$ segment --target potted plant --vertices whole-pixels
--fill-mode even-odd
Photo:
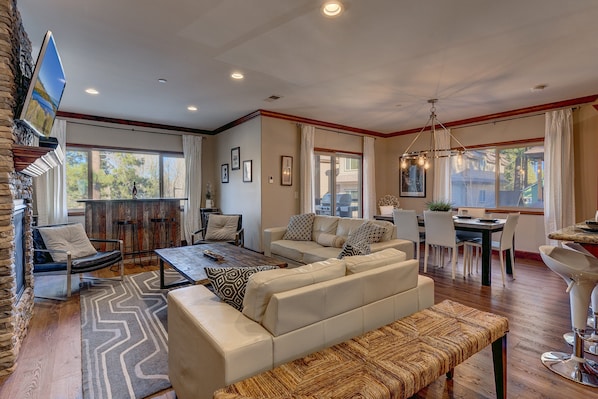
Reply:
[[[393,195],[388,194],[379,199],[378,204],[380,208],[381,215],[392,215],[393,209],[398,208],[400,203],[399,202],[398,198]]]
[[[426,202],[426,204],[429,210],[434,211],[450,211],[452,210],[453,204],[447,200],[434,200],[432,201]]]

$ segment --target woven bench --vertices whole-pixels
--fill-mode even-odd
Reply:
[[[454,367],[492,343],[496,391],[498,398],[506,398],[506,334],[508,330],[508,320],[504,317],[474,309],[450,300],[446,300],[438,304],[363,335],[288,363],[218,390],[214,395],[214,399],[285,398],[298,397],[321,398],[409,398],[444,374],[451,379]]]

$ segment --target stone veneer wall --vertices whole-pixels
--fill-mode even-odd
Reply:
[[[16,108],[15,104],[21,104],[22,87],[21,70],[31,71],[31,45],[22,25],[21,18],[16,6],[16,0],[0,0],[0,377],[10,374],[14,371],[19,351],[28,330],[29,323],[33,314],[34,297],[33,293],[32,248],[31,228],[32,224],[32,209],[30,201],[32,190],[32,179],[20,173],[15,172],[12,153],[12,143],[30,145],[33,137],[31,133],[16,128],[13,121]],[[15,199],[25,199],[27,206],[24,213],[25,281],[25,291],[18,297],[16,291],[14,252],[14,236],[13,213]]]

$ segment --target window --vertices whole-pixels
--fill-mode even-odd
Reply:
[[[451,158],[451,178],[452,202],[456,207],[463,206],[494,208],[522,208],[543,209],[543,184],[544,150],[543,144],[529,146],[501,147],[468,150],[462,157]]]
[[[315,180],[316,213],[326,215],[335,215],[343,217],[359,217],[362,213],[362,204],[361,195],[362,189],[361,156],[357,155],[353,155],[330,153],[316,153],[315,160],[316,167]],[[335,201],[331,200],[335,197]]]
[[[97,199],[114,199],[131,198],[132,182],[136,183],[139,198],[165,198],[182,197],[185,192],[185,170],[184,159],[182,155],[91,149],[69,148],[66,152],[67,203],[69,209],[80,209],[83,205],[76,200],[88,198]]]

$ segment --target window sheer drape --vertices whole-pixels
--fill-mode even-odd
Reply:
[[[435,158],[434,162],[433,199],[435,201],[451,201],[451,186],[450,182],[451,174],[451,170],[450,157]],[[435,148],[444,149],[451,149],[451,140],[450,131],[442,129],[435,132]],[[442,153],[438,155],[446,155]]]
[[[544,222],[546,234],[571,225],[575,224],[574,170],[573,137],[573,122],[571,109],[563,109],[545,113],[544,170]],[[557,245],[558,241],[546,240],[550,245]]]
[[[201,227],[200,215],[202,184],[201,172],[202,156],[202,136],[184,135],[182,137],[183,151],[185,160],[186,178],[186,186],[185,195],[187,198],[184,208],[184,235],[186,240],[189,245],[192,241],[192,233]]]
[[[301,140],[300,163],[300,182],[301,186],[300,209],[300,213],[310,213],[315,212],[314,185],[314,179],[313,172],[315,169],[314,149],[315,133],[315,127],[308,125],[301,125]]]
[[[367,219],[373,218],[376,213],[377,202],[376,201],[375,170],[375,139],[372,137],[364,137],[363,140],[363,217]]]
[[[63,156],[62,163],[55,167],[50,169],[42,175],[34,179],[35,200],[38,218],[38,225],[56,224],[68,222],[67,196],[66,183],[66,163]],[[66,121],[56,118],[50,136],[56,138],[64,154],[66,154]]]

